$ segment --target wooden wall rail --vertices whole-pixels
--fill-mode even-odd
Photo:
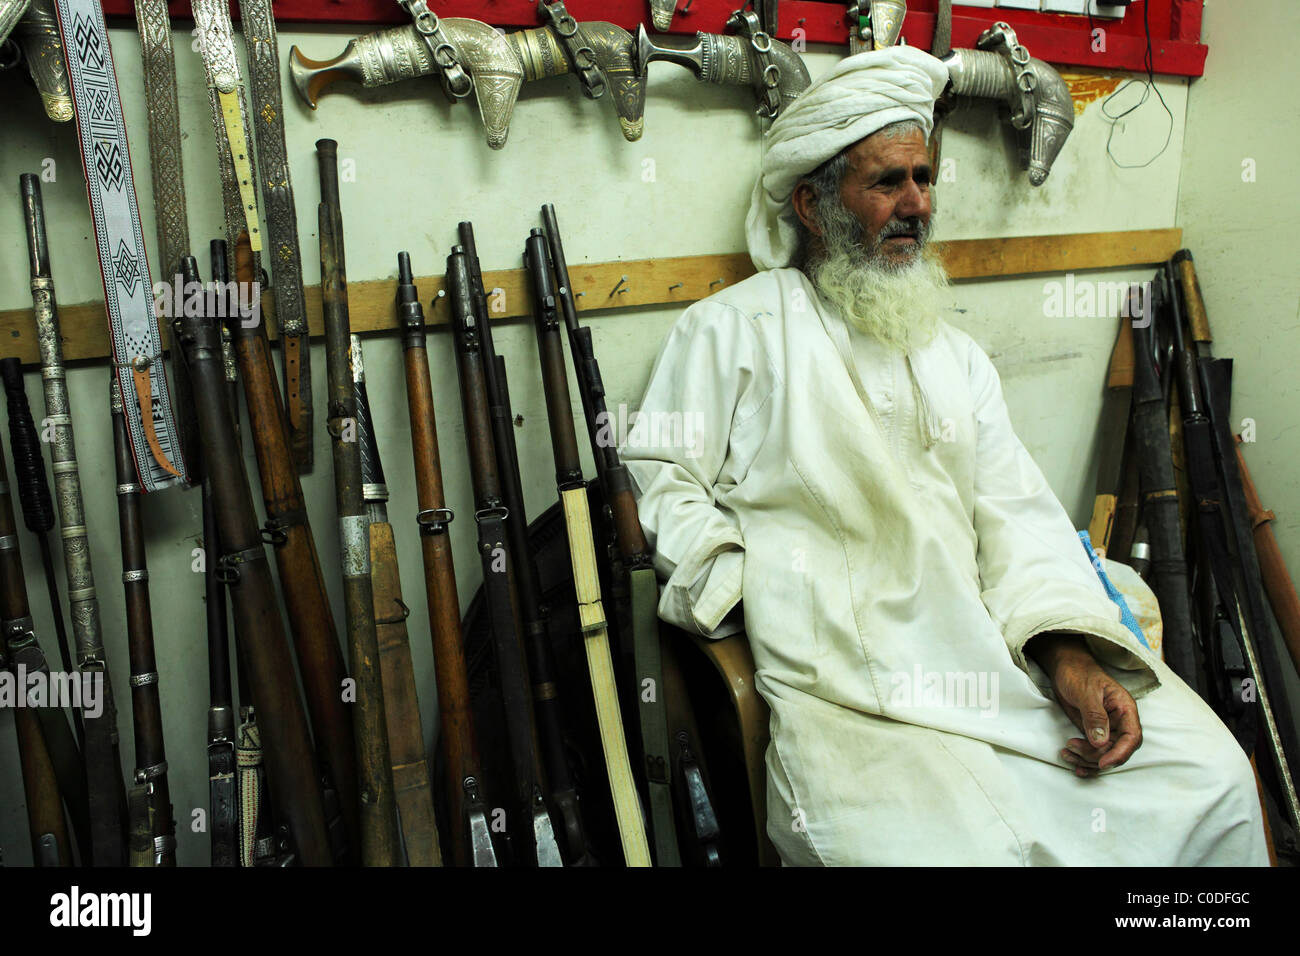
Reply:
[[[1149,266],[1166,260],[1182,245],[1180,229],[952,241],[943,244],[944,264],[953,279],[981,279],[1021,275]],[[753,275],[754,269],[746,253],[569,265],[580,311],[593,312],[639,306],[686,305]],[[100,360],[110,354],[106,314],[101,301],[59,307],[66,361]],[[349,303],[353,332],[396,331],[395,277],[349,283]],[[494,320],[530,315],[531,300],[524,269],[485,272],[484,287],[493,290],[488,303]],[[18,356],[24,364],[37,363],[39,356],[30,309],[0,311],[0,354]],[[449,316],[441,276],[421,276],[416,280],[423,302],[437,301],[426,313],[429,325],[446,324]],[[311,335],[323,335],[319,285],[306,288]],[[271,293],[263,294],[263,312],[273,318]]]

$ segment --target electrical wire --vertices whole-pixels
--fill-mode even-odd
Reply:
[[[1122,112],[1113,115],[1106,109],[1111,100],[1123,93],[1130,85],[1141,82],[1130,78],[1104,100],[1101,109],[1103,115],[1112,123],[1106,146],[1107,154],[1116,167],[1126,169],[1147,168],[1168,149],[1174,126],[1174,117],[1158,88],[1154,82],[1154,65],[1151,30],[1149,20],[1150,0],[1143,4],[1143,16],[1146,39],[1146,47],[1144,57],[1144,65],[1147,76],[1142,95],[1138,102]],[[1119,162],[1111,148],[1117,122],[1142,107],[1148,100],[1153,90],[1169,118],[1169,127],[1164,144],[1158,152],[1145,163],[1127,164]],[[1087,8],[1091,36],[1093,31],[1091,12],[1091,4]]]

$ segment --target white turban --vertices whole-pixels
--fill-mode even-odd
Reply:
[[[746,224],[749,253],[758,271],[788,266],[797,250],[798,220],[791,203],[793,191],[800,179],[847,147],[893,123],[914,119],[922,125],[928,140],[932,127],[934,103],[949,81],[949,70],[939,59],[915,47],[896,46],[882,50],[865,52],[846,58],[803,91],[773,123],[764,138],[765,152]]]

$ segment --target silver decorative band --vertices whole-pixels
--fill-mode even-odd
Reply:
[[[52,473],[56,476],[70,474],[76,474],[78,470],[78,465],[75,459],[52,462],[51,469]],[[59,416],[65,418],[67,416]],[[62,424],[69,424],[65,422]]]
[[[75,590],[69,590],[67,595],[70,603],[94,600],[96,597],[96,588],[93,586]]]
[[[146,570],[131,570],[122,572],[122,583],[143,582],[149,581],[149,572]]]
[[[153,671],[130,676],[130,683],[132,687],[142,687],[157,683],[159,678],[157,672]]]
[[[60,365],[44,365],[41,369],[42,378],[45,380],[62,380],[66,379],[66,371],[64,367]],[[65,418],[67,416],[58,416]]]
[[[60,533],[61,537],[66,540],[75,538],[84,537],[88,534],[87,526],[83,525],[69,525],[61,528]]]
[[[14,535],[7,535],[0,537],[0,551],[10,550],[14,550],[18,549],[18,538]]]
[[[70,415],[58,413],[59,414],[47,414],[44,420],[46,423],[58,426],[66,426],[71,424],[71,420]],[[64,370],[61,366],[58,369],[60,375],[46,376],[48,378],[63,378]]]
[[[139,494],[142,490],[140,485],[136,483],[125,483],[117,485],[117,489],[116,493],[119,495],[130,494]]]
[[[369,518],[363,515],[341,516],[339,520],[342,573],[345,578],[364,576],[368,576],[370,572],[369,539]]]

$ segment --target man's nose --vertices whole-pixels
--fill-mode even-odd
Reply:
[[[896,218],[909,218],[918,217],[927,223],[931,213],[931,204],[928,190],[922,189],[915,179],[909,179],[898,199],[894,212]]]

